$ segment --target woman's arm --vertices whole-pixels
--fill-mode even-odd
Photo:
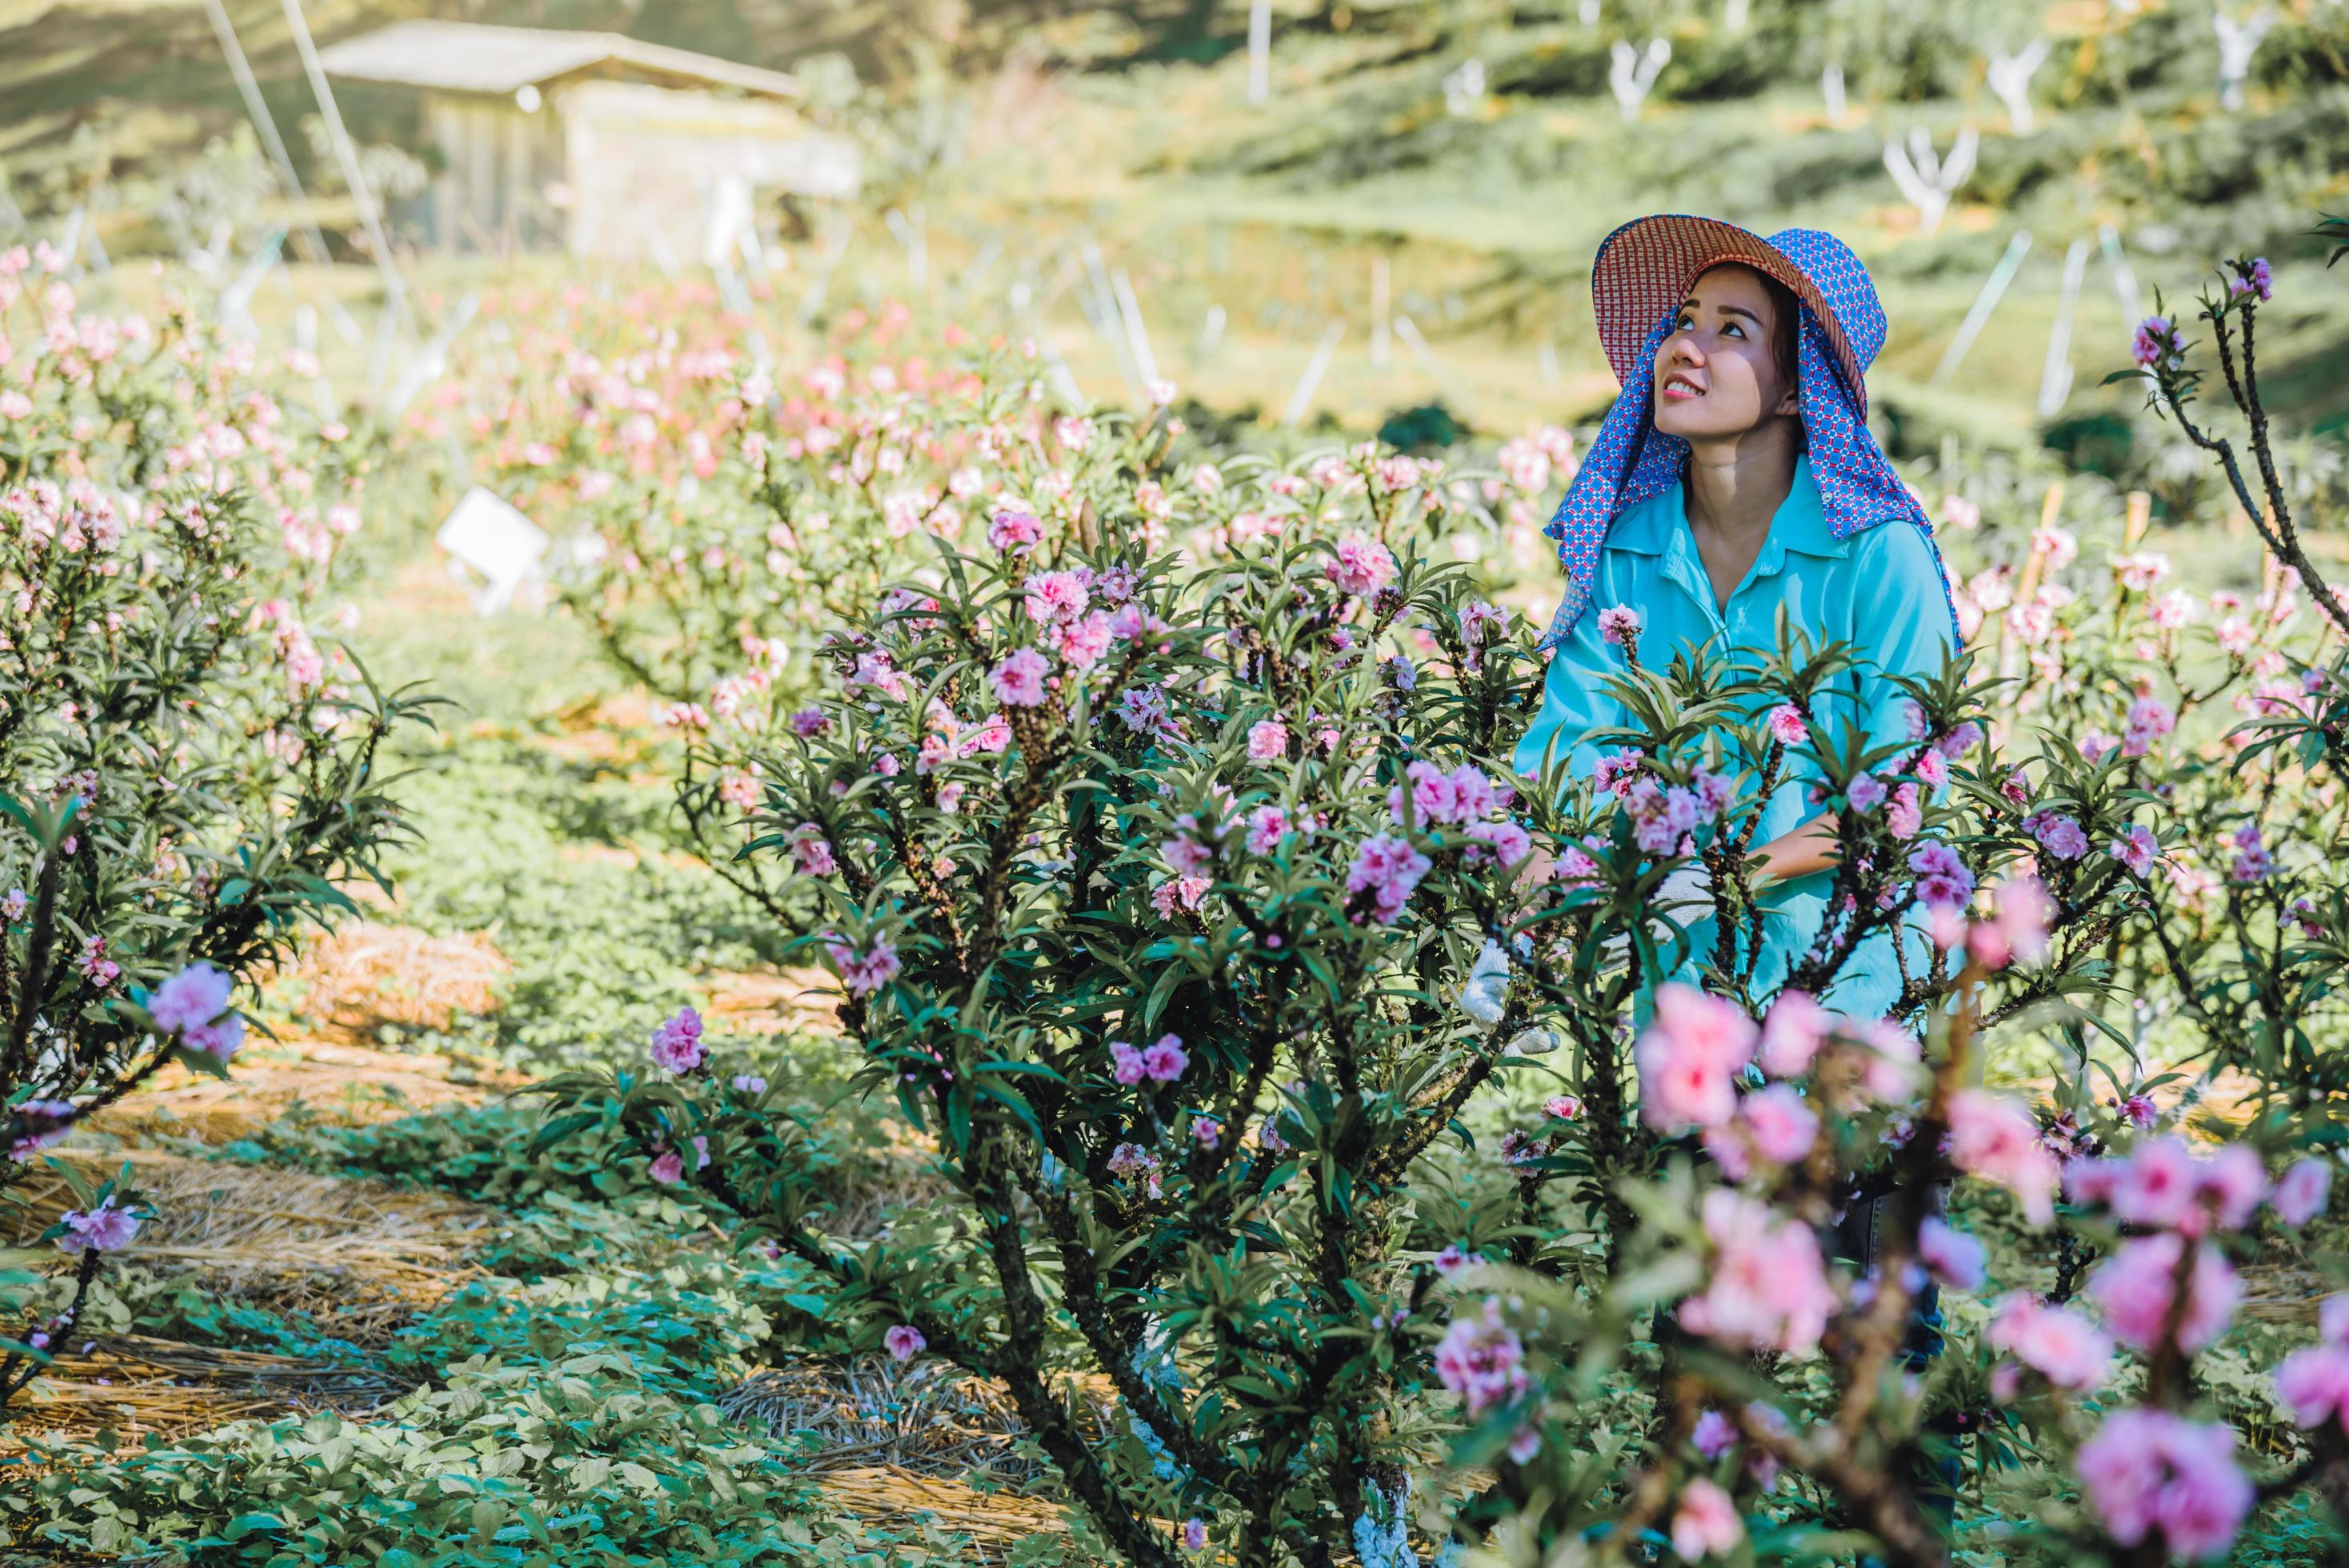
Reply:
[[[1757,888],[1831,869],[1839,860],[1837,816],[1831,812],[1816,816],[1798,828],[1762,845],[1753,855],[1761,864],[1754,881]]]

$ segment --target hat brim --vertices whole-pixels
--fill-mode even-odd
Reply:
[[[1619,385],[1629,386],[1633,377],[1647,373],[1640,357],[1650,333],[1661,319],[1685,301],[1690,288],[1703,272],[1724,262],[1746,264],[1788,286],[1818,323],[1856,410],[1866,417],[1867,395],[1862,371],[1838,320],[1818,288],[1793,261],[1754,232],[1720,220],[1681,214],[1661,214],[1632,221],[1612,232],[1600,247],[1591,270],[1594,310],[1601,341]]]

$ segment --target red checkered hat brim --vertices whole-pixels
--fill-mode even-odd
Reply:
[[[1868,405],[1862,366],[1853,352],[1842,325],[1815,282],[1793,261],[1752,232],[1722,221],[1691,215],[1661,214],[1633,221],[1618,229],[1603,242],[1592,266],[1592,293],[1599,334],[1619,385],[1649,372],[1642,356],[1648,335],[1659,321],[1686,300],[1689,289],[1706,269],[1724,262],[1743,263],[1768,274],[1792,290],[1817,322],[1857,412],[1864,418]]]

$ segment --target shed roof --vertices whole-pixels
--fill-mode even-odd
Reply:
[[[504,95],[612,60],[652,73],[781,97],[799,97],[799,83],[788,75],[605,32],[578,32],[426,20],[401,22],[322,49],[320,59],[328,74],[347,78],[456,91]]]

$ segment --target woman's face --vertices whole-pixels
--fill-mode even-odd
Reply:
[[[1654,364],[1655,426],[1659,430],[1699,442],[1732,439],[1795,411],[1795,390],[1780,368],[1775,347],[1778,306],[1759,273],[1744,265],[1725,264],[1706,272],[1695,281],[1671,333],[1661,344]]]

